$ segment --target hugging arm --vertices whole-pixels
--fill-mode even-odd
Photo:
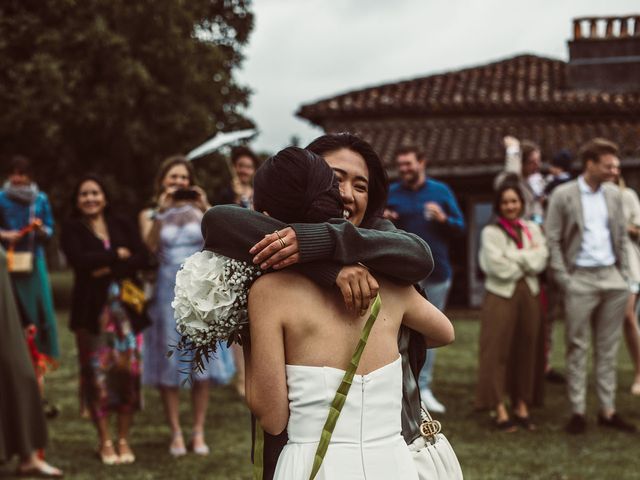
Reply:
[[[320,285],[333,286],[343,265],[352,265],[359,262],[402,283],[412,284],[428,276],[433,268],[433,259],[428,245],[417,236],[395,229],[392,223],[382,219],[377,219],[365,228],[358,228],[345,220],[338,220],[317,224],[293,224],[287,238],[295,237],[298,244],[298,263],[306,264],[300,271]],[[252,262],[254,255],[248,252],[251,248],[276,230],[286,229],[287,225],[271,217],[236,206],[223,205],[214,207],[205,214],[202,225],[205,248],[242,261]],[[274,245],[273,249],[277,251],[278,238],[274,235],[268,245]]]
[[[274,304],[271,289],[259,278],[251,288],[249,294],[249,315],[251,319],[250,342],[244,349],[245,359],[245,386],[247,403],[251,411],[257,419],[265,432],[274,435],[278,435],[286,428],[289,416],[288,395],[286,380],[284,342],[284,333],[278,307]]]
[[[427,349],[446,345],[452,343],[455,338],[454,328],[449,319],[439,310],[429,302],[413,288],[406,288],[404,293],[406,296],[405,301],[406,309],[403,317],[402,324],[421,334],[424,338]]]
[[[358,228],[346,220],[334,219],[324,224],[296,224],[291,226],[298,232],[304,232],[314,229],[315,237],[310,237],[311,242],[323,234],[318,227],[323,227],[327,232],[333,246],[332,260],[344,265],[349,265],[361,262],[374,271],[381,273],[401,283],[408,284],[416,283],[427,277],[433,269],[433,258],[429,247],[419,236],[397,229],[390,221],[380,218],[376,218],[364,228]],[[300,249],[303,260],[315,259],[313,255],[306,253],[306,246],[302,241]]]

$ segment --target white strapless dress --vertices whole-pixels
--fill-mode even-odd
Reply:
[[[397,360],[366,375],[355,375],[350,391],[333,433],[328,450],[316,480],[418,480],[418,475],[409,450],[401,434],[402,374],[401,360],[399,356]],[[317,446],[331,403],[344,375],[344,370],[327,367],[317,367],[286,365],[290,415],[287,429],[289,440],[278,460],[273,480],[308,480]]]

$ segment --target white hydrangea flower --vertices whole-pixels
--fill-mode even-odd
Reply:
[[[215,352],[218,341],[226,341],[248,322],[247,307],[247,291],[253,281],[260,275],[260,271],[251,264],[237,261],[209,251],[202,251],[194,254],[187,259],[176,275],[175,297],[172,303],[177,330],[183,337],[183,344],[204,348]]]

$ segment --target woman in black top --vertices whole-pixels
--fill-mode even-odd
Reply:
[[[97,428],[100,442],[99,455],[104,464],[131,463],[136,459],[127,442],[128,433],[133,412],[140,407],[140,375],[141,371],[140,340],[135,317],[126,309],[120,299],[121,280],[132,276],[146,261],[145,251],[135,226],[108,212],[108,197],[100,178],[88,175],[78,183],[73,196],[74,216],[63,226],[61,242],[63,250],[74,271],[75,278],[70,327],[76,335],[80,367],[81,401],[88,409]],[[116,451],[110,435],[108,417],[112,411],[118,412],[118,447]]]

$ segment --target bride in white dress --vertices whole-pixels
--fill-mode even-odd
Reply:
[[[249,406],[265,431],[276,435],[287,429],[289,440],[279,457],[274,480],[305,480],[309,478],[320,436],[332,401],[357,344],[368,313],[362,316],[348,312],[338,291],[321,288],[300,274],[289,272],[276,272],[259,278],[250,289],[249,302],[251,349],[245,349],[247,364],[246,391]],[[382,306],[369,338],[344,406],[338,420],[317,480],[406,480],[417,480],[418,476],[407,446],[401,435],[402,370],[397,340],[400,325],[404,324],[423,334],[429,348],[453,342],[454,334],[450,321],[410,286],[400,286],[384,278],[379,278]]]

